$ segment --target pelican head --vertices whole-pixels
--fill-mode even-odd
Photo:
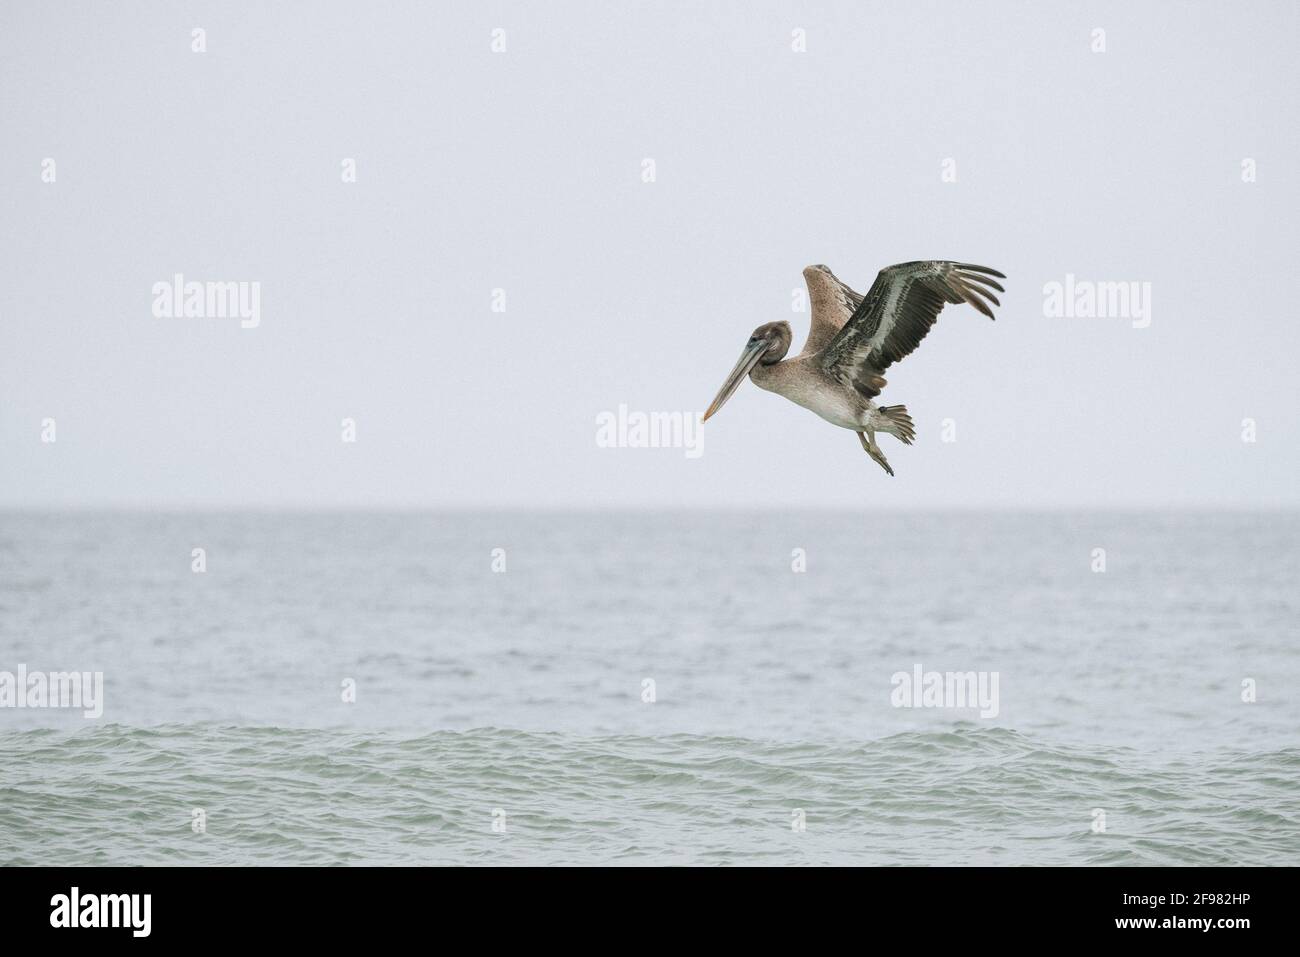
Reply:
[[[757,365],[772,365],[784,358],[792,342],[791,326],[783,320],[764,324],[755,329],[747,343],[741,356],[703,417],[705,422],[720,409]]]

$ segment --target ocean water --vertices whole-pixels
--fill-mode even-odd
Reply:
[[[467,864],[1300,864],[1300,517],[1293,513],[678,513],[322,514],[0,514],[0,671],[102,671],[102,717],[70,708],[0,707],[0,864],[266,863]],[[915,672],[970,673],[984,680],[985,702],[900,700],[900,688]],[[205,549],[206,571],[192,571],[194,548]]]

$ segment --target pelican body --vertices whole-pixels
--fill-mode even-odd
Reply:
[[[910,445],[915,438],[914,425],[904,405],[878,406],[873,402],[887,384],[883,371],[915,350],[946,303],[967,303],[993,320],[990,304],[1001,305],[991,290],[1004,291],[996,279],[1005,275],[987,267],[944,261],[917,261],[883,268],[865,296],[858,294],[823,265],[808,266],[803,273],[808,288],[812,319],[807,341],[798,356],[786,359],[792,343],[792,327],[785,321],[767,323],[754,330],[740,358],[704,416],[706,421],[722,407],[747,376],[760,388],[783,396],[837,426],[857,432],[863,448],[891,477],[894,472],[875,440],[875,432],[885,432]]]

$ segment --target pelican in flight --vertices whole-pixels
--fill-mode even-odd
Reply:
[[[946,303],[967,303],[993,320],[989,303],[1001,305],[990,288],[1005,291],[994,277],[1005,278],[1004,274],[988,267],[945,261],[918,261],[894,265],[881,270],[864,297],[842,282],[824,265],[810,266],[803,271],[811,303],[811,329],[800,355],[785,360],[792,342],[792,329],[786,321],[770,322],[755,329],[739,360],[703,417],[705,421],[715,414],[748,376],[758,387],[781,395],[837,426],[856,431],[864,449],[891,476],[895,473],[875,441],[875,432],[885,432],[910,445],[915,436],[913,423],[904,405],[878,406],[872,401],[887,386],[882,372],[917,349]]]

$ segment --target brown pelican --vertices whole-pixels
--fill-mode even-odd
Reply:
[[[993,320],[994,316],[986,300],[1001,305],[989,288],[1005,291],[993,277],[1006,278],[1002,273],[987,267],[946,261],[918,261],[894,265],[881,270],[864,298],[842,282],[824,265],[810,266],[803,271],[811,303],[811,328],[801,354],[782,362],[792,343],[791,326],[782,320],[761,325],[752,334],[739,360],[705,414],[705,421],[717,412],[748,375],[759,388],[779,394],[812,411],[833,424],[856,432],[865,451],[891,475],[895,474],[875,441],[875,431],[887,432],[910,445],[915,436],[913,423],[904,405],[876,406],[873,400],[887,384],[882,372],[915,350],[946,303],[968,303]]]

